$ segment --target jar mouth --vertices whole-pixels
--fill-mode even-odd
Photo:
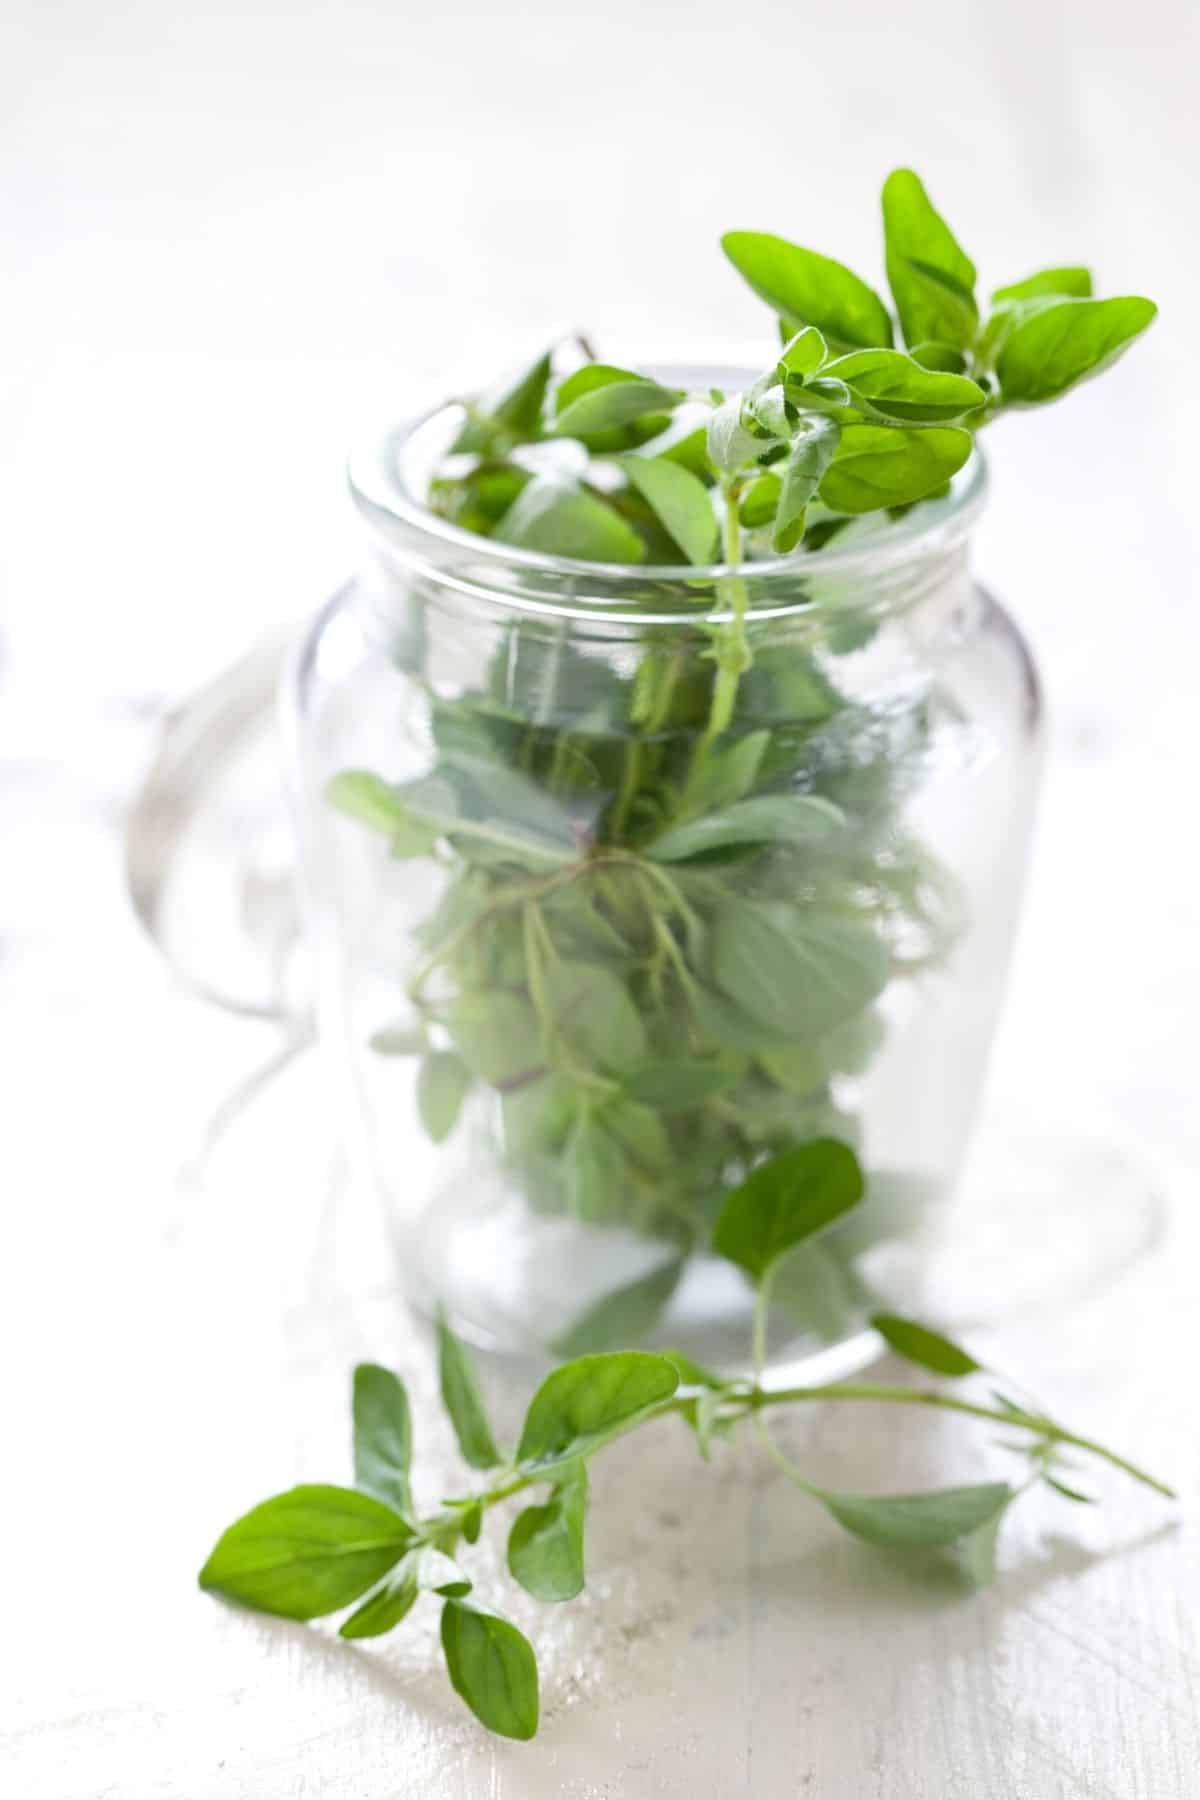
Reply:
[[[436,466],[447,452],[466,414],[460,402],[445,402],[366,437],[350,454],[347,473],[352,499],[374,533],[433,572],[443,557],[457,563],[469,555],[474,580],[493,580],[515,600],[525,579],[537,583],[542,601],[549,599],[549,584],[560,585],[572,610],[623,609],[644,611],[647,585],[696,590],[737,574],[750,586],[750,612],[818,605],[816,595],[797,591],[797,584],[833,577],[841,588],[859,575],[866,580],[942,557],[965,539],[984,507],[988,483],[986,459],[977,445],[942,497],[918,502],[898,521],[871,513],[854,522],[855,541],[740,563],[604,563],[518,548],[464,529],[434,512],[423,497]],[[756,378],[754,370],[657,363],[647,372],[664,383],[694,390],[745,388]],[[697,612],[696,598],[670,609],[676,615]]]

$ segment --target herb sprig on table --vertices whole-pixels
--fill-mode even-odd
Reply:
[[[762,1384],[761,1348],[770,1291],[814,1238],[862,1202],[862,1174],[851,1151],[834,1141],[817,1140],[764,1164],[724,1201],[713,1236],[717,1250],[753,1278],[757,1293],[754,1368],[746,1378],[726,1379],[680,1355],[632,1350],[584,1355],[559,1365],[543,1382],[529,1404],[515,1448],[499,1448],[467,1351],[442,1318],[436,1325],[441,1392],[464,1462],[482,1478],[426,1514],[413,1493],[413,1435],[408,1397],[400,1377],[374,1364],[358,1366],[353,1383],[354,1487],[304,1484],[257,1505],[222,1534],[200,1574],[201,1587],[258,1611],[303,1621],[346,1611],[339,1631],[347,1640],[377,1637],[396,1627],[423,1598],[441,1606],[441,1647],[452,1686],[483,1725],[502,1736],[528,1740],[539,1727],[539,1685],[535,1650],[517,1626],[481,1602],[464,1562],[494,1508],[522,1499],[507,1536],[507,1565],[512,1578],[537,1601],[560,1604],[585,1587],[585,1529],[591,1460],[607,1443],[668,1416],[692,1431],[703,1457],[741,1424],[754,1428],[786,1476],[851,1535],[889,1550],[954,1558],[968,1583],[983,1585],[993,1576],[998,1532],[1015,1502],[1039,1485],[1075,1505],[1092,1501],[1075,1483],[1079,1457],[1104,1462],[1168,1498],[1172,1490],[1113,1451],[1060,1425],[1032,1401],[1010,1397],[971,1354],[936,1331],[893,1315],[877,1315],[873,1323],[891,1349],[924,1371],[971,1388],[910,1387],[860,1382],[776,1389]],[[934,1408],[1001,1428],[1020,1465],[1017,1477],[900,1496],[830,1491],[782,1452],[770,1435],[769,1418],[777,1409],[821,1402]]]
[[[565,343],[462,408],[456,438],[430,483],[429,507],[464,529],[524,552],[671,571],[678,621],[637,626],[619,657],[528,617],[499,626],[485,678],[448,695],[423,658],[440,627],[437,583],[410,582],[405,601],[415,621],[392,653],[423,695],[433,752],[418,779],[397,782],[387,770],[345,769],[329,784],[330,803],[378,836],[378,855],[436,862],[442,887],[387,1014],[363,1023],[378,1055],[417,1057],[416,1109],[435,1143],[491,1129],[507,1182],[535,1213],[635,1231],[662,1248],[662,1263],[609,1296],[557,1342],[567,1352],[638,1340],[666,1306],[694,1256],[707,1254],[721,1196],[766,1158],[823,1133],[861,1146],[854,1087],[880,1048],[891,998],[945,959],[963,927],[963,900],[953,876],[914,834],[905,814],[955,719],[935,684],[876,708],[856,694],[845,665],[880,629],[878,597],[869,591],[804,608],[817,551],[873,530],[947,488],[981,427],[1005,411],[1053,400],[1110,364],[1150,323],[1155,306],[1141,297],[1095,299],[1086,269],[1057,266],[976,299],[976,268],[911,172],[895,171],[883,187],[885,256],[894,309],[843,264],[774,236],[736,230],[723,240],[730,261],[777,317],[780,348],[745,393],[688,393],[649,375],[598,362],[585,342]],[[836,1337],[864,1304],[854,1256],[898,1225],[881,1172],[872,1169],[874,1221],[813,1250],[808,1279],[780,1296],[790,1316],[816,1335]],[[793,616],[756,620],[749,598],[755,570],[794,570]],[[662,574],[645,591],[651,611],[665,592]]]

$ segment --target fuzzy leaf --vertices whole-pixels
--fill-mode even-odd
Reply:
[[[796,547],[804,533],[806,512],[837,450],[841,434],[841,427],[828,416],[811,416],[803,419],[793,438],[791,449],[782,471],[782,488],[776,514],[772,546],[778,553],[787,553]]]

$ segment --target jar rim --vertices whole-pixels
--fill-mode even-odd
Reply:
[[[977,444],[950,484],[950,494],[917,503],[902,519],[887,522],[862,541],[740,563],[605,563],[516,547],[468,530],[434,512],[405,478],[404,463],[419,433],[432,429],[441,416],[457,427],[463,415],[461,403],[443,401],[407,419],[390,424],[363,439],[351,452],[346,472],[352,498],[372,529],[386,536],[390,528],[401,528],[409,546],[470,554],[476,578],[489,566],[499,573],[561,579],[569,590],[572,610],[622,606],[624,590],[645,592],[646,583],[706,585],[737,575],[752,586],[751,611],[815,604],[809,597],[787,599],[777,590],[808,578],[873,576],[914,564],[951,549],[964,539],[982,511],[988,487],[987,459]],[[688,387],[701,387],[700,377],[714,377],[704,385],[734,386],[754,379],[745,369],[711,369],[667,364],[653,366],[649,372],[662,379],[689,375]],[[584,591],[589,581],[601,590],[593,596]]]

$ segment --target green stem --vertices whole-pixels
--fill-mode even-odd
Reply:
[[[642,744],[639,737],[635,737],[626,746],[623,762],[621,784],[614,806],[609,835],[613,840],[620,841],[626,830],[629,813],[640,784],[642,767]]]
[[[837,1383],[819,1386],[769,1390],[757,1385],[745,1391],[727,1393],[725,1419],[735,1423],[750,1416],[760,1428],[765,1427],[762,1412],[775,1406],[830,1401],[861,1401],[933,1408],[1027,1431],[1044,1442],[1069,1446],[1099,1459],[1170,1500],[1177,1498],[1175,1491],[1126,1458],[1091,1440],[1043,1419],[1016,1417],[1001,1409],[963,1400],[937,1391],[863,1383]],[[508,1469],[501,1472],[496,1484],[473,1497],[484,1510],[550,1479],[549,1473]],[[615,1430],[607,1441],[611,1442],[652,1421],[673,1415],[685,1416],[694,1403],[694,1396],[674,1396]],[[789,1478],[803,1488],[812,1489],[811,1483],[765,1431],[761,1431],[766,1449]],[[755,1359],[764,1353],[767,1304],[761,1292],[755,1319]],[[448,1516],[442,1516],[431,1524],[444,1527]]]
[[[828,1386],[774,1390],[756,1389],[747,1401],[753,1411],[778,1405],[825,1401],[860,1401],[921,1406],[980,1419],[1011,1428],[1024,1429],[1051,1442],[1073,1447],[1104,1461],[1167,1498],[1176,1499],[1175,1491],[1129,1460],[1090,1439],[1064,1429],[1049,1420],[1028,1418],[931,1390],[858,1383],[835,1383]]]
[[[714,652],[717,668],[707,724],[694,749],[686,785],[691,788],[701,772],[713,742],[728,729],[732,719],[739,682],[751,660],[745,633],[745,618],[748,605],[748,589],[741,573],[722,577],[717,584],[718,596],[728,604],[733,616],[730,622],[720,627],[714,638]],[[726,478],[720,483],[724,506],[722,547],[725,563],[736,570],[741,566],[742,539],[737,507],[737,480]]]

